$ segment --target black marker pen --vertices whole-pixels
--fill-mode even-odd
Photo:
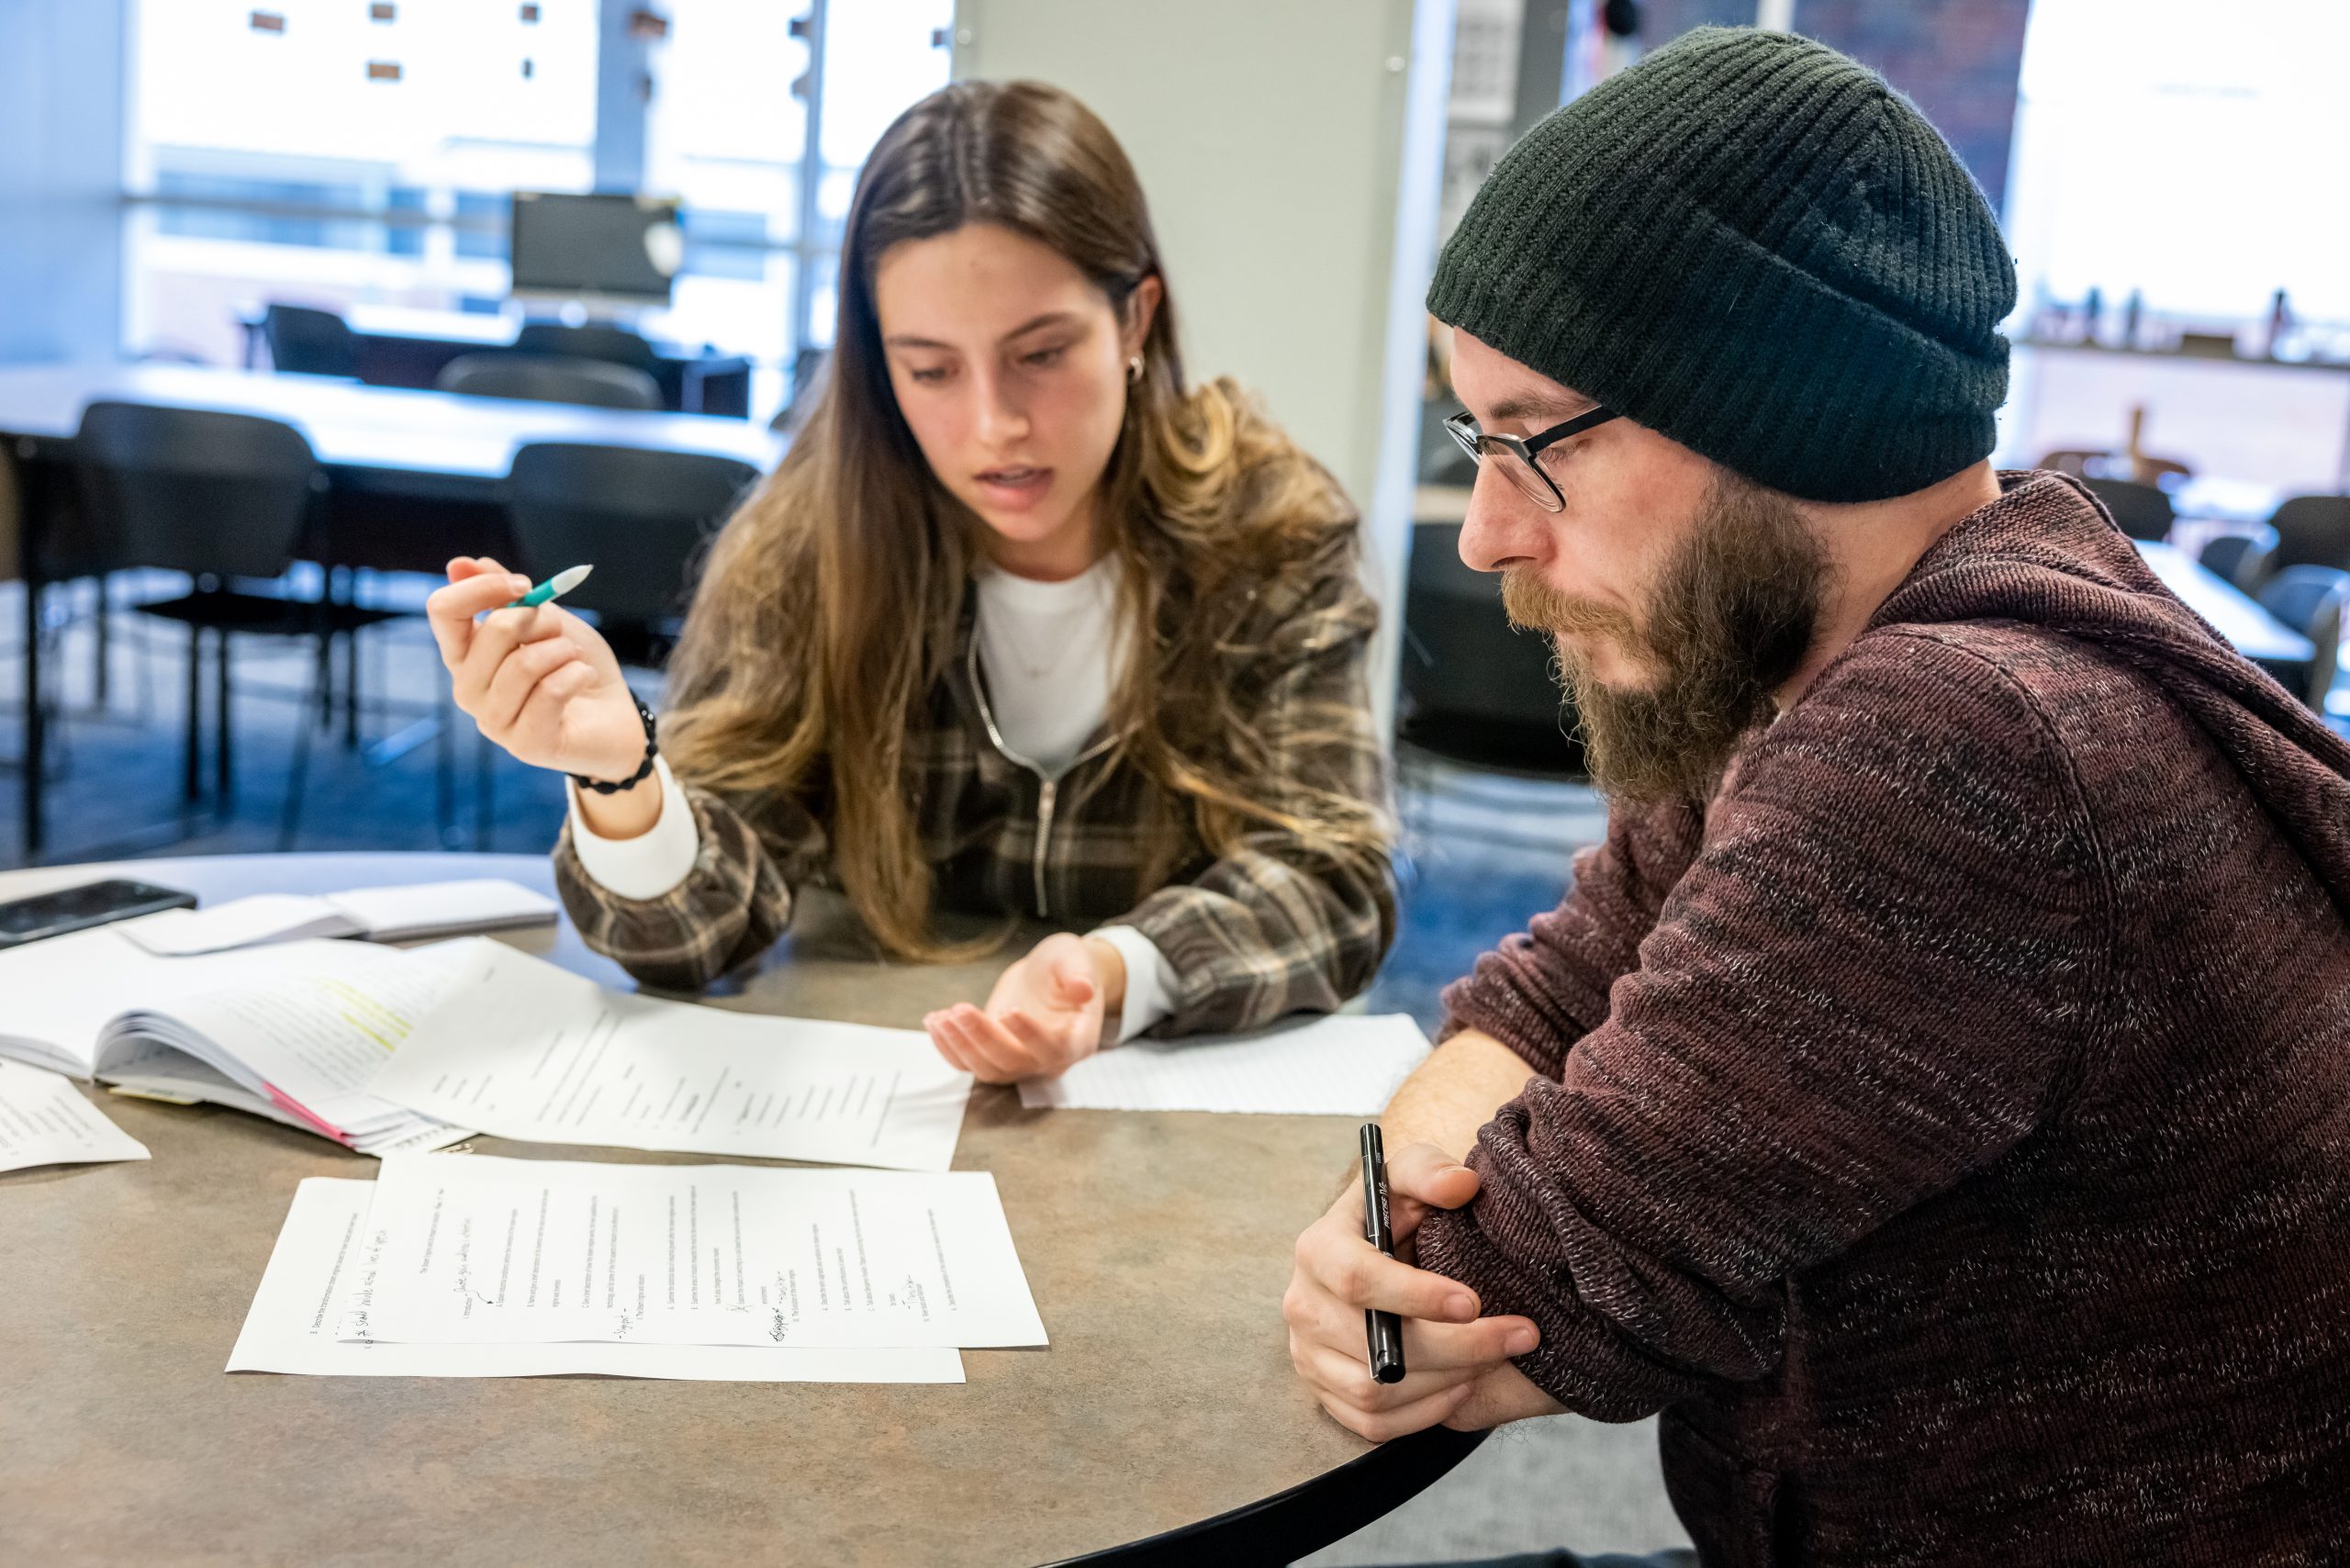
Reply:
[[[1365,1238],[1383,1255],[1393,1257],[1393,1239],[1390,1220],[1389,1192],[1381,1130],[1376,1122],[1365,1122],[1360,1130],[1360,1153],[1363,1182]],[[1406,1375],[1398,1315],[1375,1309],[1365,1311],[1369,1364],[1374,1380],[1382,1383],[1397,1383]]]

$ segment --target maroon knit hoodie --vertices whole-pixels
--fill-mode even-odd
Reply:
[[[1660,1410],[1666,1485],[1707,1564],[2350,1563],[2350,749],[2165,590],[2080,487],[2038,474],[2003,476],[2004,497],[1951,530],[1797,702],[1749,743],[1707,807],[1615,811],[1606,844],[1579,857],[1572,894],[1447,992],[1451,1028],[1484,1029],[1540,1071],[1480,1135],[1475,1204],[1425,1224],[1417,1258],[1543,1330],[1520,1369],[1573,1411],[1620,1421]]]

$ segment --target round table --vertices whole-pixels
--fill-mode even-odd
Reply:
[[[1440,1429],[1373,1449],[1326,1419],[1293,1380],[1278,1312],[1295,1234],[1329,1201],[1353,1154],[1353,1126],[1342,1117],[1024,1110],[1012,1091],[981,1086],[967,1109],[954,1167],[991,1170],[1051,1345],[1044,1350],[966,1350],[964,1386],[722,1383],[587,1377],[480,1379],[327,1378],[220,1372],[300,1178],[373,1175],[374,1163],[319,1138],[236,1112],[93,1096],[152,1159],[0,1174],[0,1561],[68,1563],[476,1562],[492,1563],[1036,1563],[1099,1554],[1122,1562],[1283,1562],[1361,1527],[1449,1470],[1477,1439]],[[909,1027],[947,1000],[980,996],[1003,958],[959,968],[877,964],[838,903],[815,897],[759,971],[712,1004]],[[498,875],[548,890],[547,861],[513,856],[322,855],[196,858],[0,873],[0,900],[108,875],[133,874],[203,899]],[[607,983],[621,978],[565,924],[509,939]],[[693,1158],[482,1138],[474,1147],[503,1156],[633,1161]]]

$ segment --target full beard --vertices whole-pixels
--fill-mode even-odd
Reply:
[[[1578,712],[1591,778],[1611,799],[1638,803],[1708,799],[1744,737],[1772,715],[1774,691],[1796,672],[1811,647],[1834,570],[1822,546],[1787,497],[1727,474],[1717,477],[1692,535],[1667,559],[1647,599],[1642,625],[1614,608],[1561,592],[1524,568],[1505,575],[1504,602],[1513,626],[1552,634],[1559,672]],[[1607,636],[1654,674],[1651,683],[1636,688],[1606,685],[1595,677],[1590,661],[1568,638]]]

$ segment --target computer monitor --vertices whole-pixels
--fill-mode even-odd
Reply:
[[[633,307],[666,305],[670,298],[672,279],[684,259],[677,201],[631,196],[516,192],[512,197],[509,239],[512,295]]]

